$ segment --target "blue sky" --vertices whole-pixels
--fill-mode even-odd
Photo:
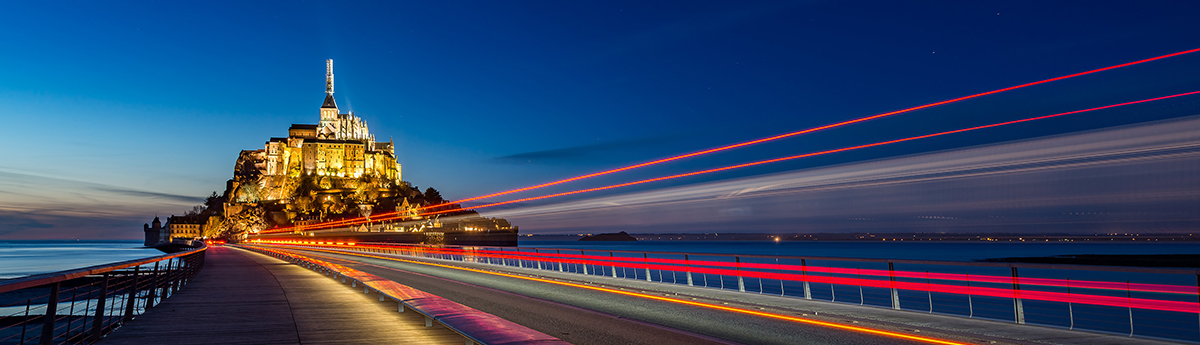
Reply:
[[[324,59],[335,59],[338,104],[365,118],[378,139],[395,138],[405,179],[421,187],[434,186],[449,198],[463,198],[721,145],[1199,47],[1196,3],[1103,1],[761,2],[310,2],[98,2],[8,3],[0,29],[0,117],[6,125],[0,174],[0,238],[138,237],[137,228],[154,215],[180,214],[209,192],[223,190],[239,150],[260,148],[270,136],[284,136],[290,123],[315,123],[323,96]],[[1200,89],[1200,57],[1185,56],[942,107],[807,136],[566,186],[566,190],[1059,112]],[[1179,100],[866,151],[781,164],[644,187],[658,188],[1134,123],[1197,114],[1196,99]]]

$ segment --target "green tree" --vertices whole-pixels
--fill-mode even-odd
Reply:
[[[425,200],[432,205],[441,204],[445,201],[437,190],[429,186],[426,190],[424,194]]]
[[[223,213],[224,204],[227,200],[224,196],[220,195],[214,190],[211,195],[205,199],[204,203],[205,211],[209,214],[218,214]]]

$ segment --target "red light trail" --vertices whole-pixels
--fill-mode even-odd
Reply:
[[[1149,102],[1198,94],[1200,90],[1185,93],[1127,102],[1060,113],[1004,122],[936,133],[893,140],[797,155],[729,166],[630,182],[553,194],[512,200],[487,204],[466,208],[429,212],[418,214],[418,216],[426,216],[472,209],[491,207],[509,204],[605,190],[673,179],[724,171],[772,163],[854,150],[880,146],[971,131],[1052,118],[1093,111]],[[349,221],[341,221],[310,225],[304,228],[313,230],[329,228],[338,226],[363,224],[369,221],[362,218]],[[377,218],[370,221],[380,221],[404,218],[405,216],[391,215]],[[282,228],[262,232],[265,234],[290,232],[292,228]]]
[[[748,167],[791,160],[860,149],[886,145],[952,134],[1002,126],[1045,119],[1129,105],[1198,94],[1200,90],[1186,93],[1128,102],[1067,112],[967,128],[868,144],[785,157],[704,170],[606,186],[526,198],[494,203],[471,207],[463,209],[475,209],[515,203],[604,190],[666,180],[705,174]],[[456,211],[458,210],[446,210],[419,214],[424,216]]]
[[[352,254],[358,256],[439,267],[518,279],[604,292],[667,302],[707,308],[783,320],[856,332],[917,341],[935,344],[954,345],[966,345],[966,343],[889,331],[859,326],[847,325],[768,312],[688,300],[622,290],[526,276],[426,262],[363,254]],[[289,252],[256,247],[258,249],[309,260],[323,265],[328,262]],[[388,269],[395,270],[395,268],[383,267]]]
[[[952,99],[841,122],[759,139],[661,159],[604,171],[579,176],[511,190],[421,207],[417,211],[483,199],[542,188],[565,183],[614,173],[702,155],[762,143],[866,121],[971,99],[1037,85],[1140,64],[1187,54],[1200,51],[1200,48],[1183,51],[1106,67],[1048,79],[975,94]],[[312,229],[312,226],[341,225],[366,219],[362,217],[328,222],[306,226],[299,226],[300,229]],[[399,214],[404,211],[396,211],[377,215],[384,217]],[[288,228],[276,228],[282,230],[292,229]],[[283,232],[273,230],[271,232]]]
[[[402,248],[417,253],[448,254],[465,256],[507,259],[535,260],[548,263],[581,264],[605,267],[616,267],[743,277],[856,286],[954,294],[1033,300],[1190,313],[1200,313],[1200,306],[1193,300],[1170,300],[1108,295],[1031,290],[1032,286],[1045,286],[1062,287],[1069,283],[1072,288],[1102,290],[1122,290],[1165,293],[1195,297],[1197,293],[1194,286],[1179,286],[1152,284],[1130,284],[1123,282],[1070,281],[1057,279],[1035,278],[1019,278],[1018,283],[1023,287],[1018,294],[1011,288],[1005,287],[973,286],[968,290],[962,285],[922,282],[889,281],[889,273],[897,277],[926,278],[926,274],[937,277],[932,279],[948,282],[963,282],[956,278],[963,275],[940,275],[923,272],[864,270],[809,266],[801,273],[766,272],[747,270],[747,264],[741,264],[739,269],[706,268],[694,261],[688,266],[682,266],[617,262],[610,257],[593,257],[598,259],[582,259],[587,257],[555,259],[549,258],[536,258],[498,254],[488,254],[484,251],[406,246]],[[1013,277],[979,276],[969,276],[971,282],[986,283],[990,282],[1005,285],[1014,283]],[[363,254],[338,250],[306,247],[302,249],[363,256]],[[355,246],[356,250],[395,250],[396,247],[380,246]],[[834,270],[839,270],[838,274],[855,274],[854,278],[832,276]],[[390,260],[400,260],[384,256],[370,256]],[[861,278],[865,275],[881,277],[876,279]],[[641,258],[623,258],[633,260],[644,260]],[[422,263],[418,261],[402,260],[406,262]],[[768,267],[774,271],[782,268]],[[1134,287],[1150,287],[1149,290]]]

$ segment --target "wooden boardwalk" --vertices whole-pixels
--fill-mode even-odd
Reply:
[[[416,313],[398,313],[396,302],[379,302],[377,294],[368,295],[328,277],[274,258],[244,250],[226,247],[212,247],[207,254],[204,270],[190,283],[175,295],[104,338],[100,345],[165,343],[175,345],[202,344],[365,344],[393,343],[414,344],[464,344],[464,337],[436,323],[430,328],[424,327],[424,318]]]

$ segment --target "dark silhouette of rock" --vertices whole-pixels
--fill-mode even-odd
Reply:
[[[609,233],[599,234],[592,236],[586,236],[578,240],[581,241],[637,241],[637,239],[631,236],[622,230],[621,232],[617,233]]]

